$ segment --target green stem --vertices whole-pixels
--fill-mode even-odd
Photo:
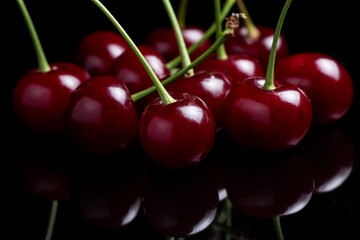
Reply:
[[[263,89],[267,90],[271,90],[275,89],[274,80],[274,75],[275,59],[277,47],[278,40],[280,35],[282,26],[287,12],[292,2],[292,0],[286,0],[278,21],[275,31],[274,35],[268,63],[267,70],[265,78],[265,83],[263,87]]]
[[[60,203],[56,200],[53,200],[51,203],[51,210],[48,223],[48,226],[46,234],[45,240],[51,240],[54,227],[55,223],[56,216],[58,207],[58,203]]]
[[[275,217],[273,218],[272,219],[273,223],[276,233],[277,239],[280,240],[284,240],[284,239],[283,235],[280,221],[280,217]]]
[[[211,35],[215,33],[216,27],[215,21],[206,31],[204,34],[204,35],[199,41],[192,45],[188,48],[188,53],[191,54],[208,39]],[[224,20],[229,13],[233,6],[236,2],[236,0],[227,0],[223,5],[220,17],[221,20]],[[178,66],[181,62],[181,56],[179,56],[175,58],[167,63],[166,65],[168,69],[172,69]]]
[[[149,64],[148,63],[135,44],[115,18],[113,16],[100,1],[96,0],[92,0],[93,3],[104,13],[117,29],[132,49],[142,64],[152,80],[158,93],[159,94],[163,104],[166,104],[171,103],[176,101],[176,100],[172,98],[161,83]]]
[[[20,9],[28,29],[31,37],[36,54],[38,62],[39,71],[44,73],[50,71],[51,69],[49,65],[45,55],[40,41],[37,33],[30,15],[25,4],[23,0],[17,0],[17,3]]]
[[[190,0],[180,0],[177,16],[177,20],[179,24],[180,28],[184,28],[186,25],[186,17],[188,2]]]
[[[217,49],[220,45],[224,43],[229,36],[229,29],[227,29],[223,31],[223,33],[220,38],[218,38],[214,44],[206,51],[189,65],[175,73],[160,83],[164,85],[166,85],[170,83],[178,78],[182,76],[191,69],[197,65],[205,59]],[[152,86],[152,87],[131,95],[134,102],[135,102],[139,100],[144,97],[148,96],[156,90],[154,86]]]
[[[229,199],[227,197],[225,200],[226,222],[226,226],[230,228],[232,227],[232,205]],[[226,240],[230,240],[232,237],[230,234],[226,233]]]
[[[185,67],[191,64],[190,56],[189,56],[181,30],[180,26],[176,18],[176,16],[173,8],[169,0],[162,0],[163,3],[170,20],[172,27],[174,31],[178,46],[180,54],[182,61],[182,67]],[[190,69],[188,73],[190,76],[194,75],[194,70]]]
[[[214,0],[215,19],[216,29],[216,38],[217,38],[221,35],[222,29],[222,21],[220,17],[221,11],[221,5],[220,0]],[[217,50],[217,55],[218,59],[226,60],[228,57],[225,48],[224,44],[222,44]]]
[[[245,5],[243,1],[244,0],[237,0],[237,4],[240,11],[246,15],[246,18],[244,19],[244,23],[248,31],[248,37],[253,40],[257,40],[260,36],[260,32],[257,28],[253,22]]]

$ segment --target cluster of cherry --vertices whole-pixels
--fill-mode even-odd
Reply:
[[[213,53],[214,44],[205,36],[209,33],[197,27],[182,27],[180,34],[174,34],[174,28],[156,29],[149,34],[143,45],[135,46],[117,22],[112,20],[122,34],[106,31],[97,31],[85,37],[76,50],[74,63],[48,63],[37,38],[36,32],[23,1],[17,0],[32,34],[39,62],[39,68],[28,72],[17,82],[13,96],[14,109],[21,122],[30,129],[41,134],[67,134],[72,143],[82,151],[96,155],[113,155],[128,147],[138,136],[143,148],[150,158],[163,167],[181,169],[196,165],[204,160],[212,148],[217,132],[225,131],[243,147],[269,152],[285,151],[297,145],[306,134],[310,126],[330,124],[341,118],[349,109],[353,100],[353,85],[349,73],[338,61],[329,56],[319,53],[303,53],[288,56],[287,40],[279,33],[291,0],[286,1],[276,29],[254,25],[248,15],[243,25],[235,30],[233,38],[216,27],[218,40],[222,37],[224,43]],[[199,56],[202,61],[193,68],[182,53],[183,69],[190,68],[175,81],[174,73],[179,75],[178,58],[181,42],[188,47],[195,43],[200,46],[186,57],[195,63]],[[98,0],[92,0],[111,20],[111,15]],[[153,93],[154,82],[160,97]],[[159,83],[159,79],[164,80],[167,90]]]

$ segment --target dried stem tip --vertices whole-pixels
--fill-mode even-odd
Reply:
[[[231,38],[232,36],[233,38],[235,29],[239,28],[240,24],[240,18],[246,18],[246,15],[241,13],[231,13],[233,14],[229,17],[225,19],[227,20],[225,26],[225,27],[228,31],[227,36],[228,34]]]

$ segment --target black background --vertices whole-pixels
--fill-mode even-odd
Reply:
[[[12,91],[18,79],[28,70],[36,67],[37,63],[32,44],[26,26],[15,1],[3,1],[1,8],[1,74],[3,106],[2,111],[2,134],[5,145],[3,143],[2,173],[5,192],[3,196],[5,212],[5,229],[10,230],[10,239],[19,239],[24,236],[30,239],[41,239],[46,225],[49,203],[35,198],[24,189],[20,180],[16,162],[16,152],[23,151],[18,143],[21,139],[23,128],[17,121],[12,111],[11,102]],[[348,70],[352,76],[355,88],[354,104],[343,121],[350,133],[356,149],[359,145],[357,112],[359,97],[359,69],[358,10],[356,1],[346,0],[339,1],[317,0],[294,0],[284,23],[283,32],[289,44],[291,53],[304,52],[319,52],[327,54],[339,60]],[[27,0],[26,4],[36,27],[46,55],[49,62],[72,61],[75,47],[82,37],[91,32],[102,29],[116,30],[113,26],[90,0]],[[350,239],[350,236],[358,236],[356,227],[360,216],[358,192],[359,172],[356,161],[352,175],[344,186],[325,196],[316,196],[306,208],[295,216],[289,216],[283,221],[284,232],[296,239]],[[123,26],[135,43],[140,44],[150,30],[160,26],[170,26],[167,16],[160,0],[142,1],[126,1],[104,0],[103,2]],[[246,4],[255,24],[275,27],[278,16],[285,1],[247,0]],[[60,210],[55,239],[72,239],[76,236],[81,239],[89,239],[89,234],[82,237],[80,233],[87,230],[87,225],[65,219],[73,214],[66,204]],[[212,0],[194,0],[189,3],[187,25],[198,25],[206,28],[213,22],[213,13]],[[112,233],[93,232],[93,239],[112,239]],[[127,239],[137,239],[131,233],[134,229],[130,226],[125,230]],[[81,228],[74,236],[70,231]],[[145,230],[158,236],[145,226]],[[172,1],[175,8],[179,1]],[[115,234],[117,240],[120,236]]]

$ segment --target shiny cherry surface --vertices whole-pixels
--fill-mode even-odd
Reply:
[[[178,49],[178,45],[175,36],[173,28],[158,28],[151,31],[148,35],[145,40],[145,44],[153,47],[157,51],[164,57],[166,61],[169,61],[176,57],[180,54]],[[205,32],[204,30],[198,27],[194,26],[189,26],[181,30],[185,43],[186,47],[189,47],[200,40],[203,36]],[[211,46],[211,40],[206,40],[202,45],[191,54],[190,53],[190,57],[193,61],[195,59],[203,53]]]
[[[100,30],[92,33],[84,37],[78,44],[75,51],[74,61],[88,71],[92,75],[106,74],[113,61],[125,51],[129,46],[119,33],[114,32],[105,30]]]
[[[207,72],[203,71],[201,72],[197,72],[195,75],[179,79],[166,86],[167,90],[171,92],[184,92],[192,94],[202,99],[208,106],[212,112],[214,116],[217,132],[223,128],[223,104],[227,95],[230,90],[232,85],[230,81],[224,76],[226,75],[216,72]]]
[[[162,104],[161,99],[158,98],[150,102],[141,116],[139,124],[139,135],[142,147],[149,157],[154,160],[157,164],[166,168],[171,168],[178,169],[191,167],[197,165],[204,160],[210,151],[213,145],[215,136],[215,123],[213,115],[211,111],[204,101],[193,95],[185,93],[181,94],[174,94],[173,97],[177,101],[169,104]]]
[[[197,66],[195,67],[196,71],[215,71],[223,73],[229,79],[232,84],[236,84],[238,82],[250,77],[265,77],[264,69],[260,61],[253,57],[242,54],[236,54],[228,56],[227,60],[218,59],[215,54],[211,56],[203,61]]]
[[[225,101],[224,112],[224,126],[229,135],[242,146],[255,149],[272,152],[283,151],[291,148],[298,144],[308,131],[311,122],[312,114],[311,103],[307,96],[296,86],[287,83],[275,81],[275,90],[264,90],[262,87],[265,81],[264,79],[257,79],[253,78],[238,84],[230,91]]]
[[[104,155],[110,155],[118,152],[126,148],[133,142],[137,135],[137,128],[138,118],[134,103],[126,86],[118,79],[112,76],[99,76],[93,77],[80,86],[71,94],[65,116],[65,121],[66,131],[71,141],[80,149],[91,154]]]
[[[24,74],[22,78],[17,83],[13,92],[13,108],[18,118],[26,127],[35,132],[42,134],[58,134],[64,132],[63,116],[71,92],[83,82],[89,79],[89,74],[81,68],[71,63],[54,63],[50,65],[51,71],[42,74],[38,69],[31,70]]]
[[[263,26],[257,26],[257,28],[260,32],[260,36],[258,40],[253,40],[248,37],[248,31],[246,27],[241,27],[235,32],[235,36],[228,39],[225,43],[225,47],[228,54],[247,54],[260,60],[264,67],[267,66],[269,56],[274,35],[275,30],[271,28]],[[282,34],[279,37],[276,54],[276,61],[280,60],[282,57],[287,56],[289,51],[287,43],[285,38]]]
[[[287,57],[277,63],[275,74],[278,80],[291,83],[296,85],[304,91],[311,100],[313,108],[313,124],[318,125],[323,125],[330,124],[341,118],[350,109],[354,96],[353,83],[350,75],[341,63],[327,55],[319,53],[299,53]]]
[[[133,50],[129,48],[120,56],[114,61],[109,70],[109,74],[114,76],[123,81],[131,93],[135,93],[145,89],[149,87],[153,86],[153,82],[138,58],[135,54]],[[140,45],[138,48],[157,76],[160,79],[164,78],[170,74],[169,70],[166,68],[165,61],[161,55],[153,48],[145,45]]]

